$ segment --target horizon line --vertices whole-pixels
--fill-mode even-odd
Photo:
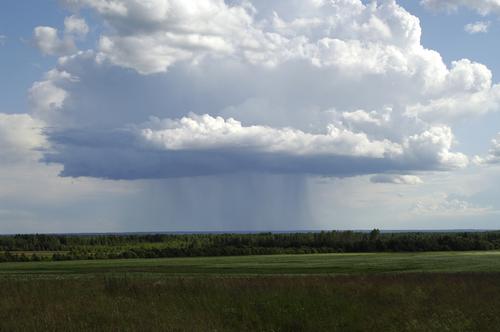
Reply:
[[[305,233],[310,233],[331,232],[335,231],[340,232],[346,232],[348,231],[364,233],[370,232],[375,229],[377,229],[382,233],[416,233],[423,232],[427,233],[466,232],[474,233],[475,232],[487,232],[500,231],[500,229],[468,228],[432,229],[391,229],[374,228],[370,229],[319,229],[275,230],[207,230],[191,231],[187,230],[171,231],[136,231],[82,232],[26,232],[0,233],[0,236],[31,235],[65,235],[69,236],[116,235],[154,235],[158,234],[163,235],[175,235],[218,234],[258,234],[265,233],[282,234]]]

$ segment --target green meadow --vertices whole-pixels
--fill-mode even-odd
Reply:
[[[500,272],[500,251],[474,251],[466,252],[395,253],[354,253],[332,254],[279,255],[251,256],[209,257],[134,259],[92,260],[26,262],[4,263],[0,264],[0,276],[25,276],[29,275],[46,276],[82,276],[108,274],[155,274],[165,276],[194,275],[202,276],[207,275],[306,275],[329,274],[363,274],[386,273],[433,272]]]
[[[481,252],[385,253],[290,255],[108,260],[0,263],[0,331],[289,331],[497,331],[500,324],[500,251]]]

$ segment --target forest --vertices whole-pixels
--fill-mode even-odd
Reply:
[[[342,231],[331,231],[292,233],[212,234],[122,234],[90,235],[51,235],[47,234],[13,235],[0,236],[0,262],[31,261],[49,261],[97,259],[150,258],[177,257],[228,256],[287,254],[386,252],[460,251],[489,250],[500,249],[500,231],[480,232],[429,232],[385,233],[375,229],[370,232]]]

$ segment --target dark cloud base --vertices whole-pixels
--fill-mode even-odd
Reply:
[[[332,155],[297,155],[278,153],[266,153],[243,149],[181,150],[153,150],[140,145],[132,132],[121,130],[103,132],[95,131],[76,130],[70,131],[46,133],[54,148],[52,151],[44,153],[43,162],[64,165],[60,175],[64,177],[89,177],[122,180],[172,178],[243,173],[294,174],[304,174],[339,177],[346,177],[369,174],[392,172],[408,172],[435,168],[436,164],[421,162],[415,163],[384,158],[378,158]]]

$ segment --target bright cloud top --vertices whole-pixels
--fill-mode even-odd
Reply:
[[[31,87],[30,98],[34,115],[56,129],[46,132],[53,149],[45,155],[44,161],[64,165],[62,175],[113,178],[157,178],[241,172],[292,173],[344,176],[403,172],[404,177],[374,177],[372,182],[417,183],[408,173],[419,171],[439,171],[466,167],[469,158],[456,150],[452,128],[457,119],[497,111],[500,103],[500,86],[492,83],[492,74],[486,66],[467,59],[459,59],[447,67],[438,52],[422,47],[420,21],[392,0],[364,3],[358,0],[328,1],[292,1],[284,5],[277,1],[243,1],[203,0],[192,2],[173,0],[138,1],[64,0],[65,4],[76,12],[64,20],[65,30],[61,37],[54,28],[37,27],[35,37],[43,54],[61,54],[57,66]],[[88,33],[89,27],[79,14],[80,10],[92,10],[103,23],[96,49],[77,52],[74,41]]]
[[[36,151],[46,146],[46,140],[42,132],[44,124],[28,115],[24,114],[6,114],[0,113],[0,155],[1,159],[0,168],[1,169],[2,164],[10,164],[15,162],[30,161],[34,161],[40,158],[40,153]]]
[[[214,118],[208,115],[200,116],[193,115],[177,120],[156,121],[152,123],[157,129],[146,128],[140,130],[140,135],[143,140],[156,148],[164,150],[208,150],[227,149],[232,150],[239,149],[267,153],[287,154],[301,156],[343,156],[377,158],[384,158],[396,160],[407,157],[413,159],[424,159],[434,166],[447,168],[464,167],[467,163],[467,159],[463,154],[450,152],[453,137],[449,128],[435,127],[406,139],[400,143],[391,142],[387,139],[382,141],[370,141],[366,134],[355,133],[346,129],[329,125],[324,134],[311,134],[289,128],[278,129],[261,126],[253,126],[245,127],[239,122],[233,119],[224,120],[220,117]]]
[[[421,33],[418,19],[406,12],[393,1],[384,1],[380,6],[375,3],[367,5],[355,0],[332,3],[324,1],[289,2],[283,14],[290,19],[282,18],[276,10],[270,17],[262,17],[259,13],[259,3],[242,2],[229,5],[222,0],[203,0],[192,2],[177,0],[161,0],[144,3],[133,0],[115,2],[80,0],[67,0],[71,5],[95,9],[113,29],[101,36],[99,44],[99,58],[121,66],[132,68],[143,74],[163,72],[178,61],[198,62],[207,57],[227,57],[241,59],[251,63],[272,66],[294,59],[305,59],[318,66],[331,66],[354,67],[372,72],[391,70],[407,71],[409,64],[405,58],[409,53],[421,58],[426,55],[419,43]]]
[[[154,120],[152,124],[157,129],[147,128],[140,130],[140,136],[146,144],[159,149],[168,150],[200,150],[223,149],[238,149],[268,153],[284,153],[294,155],[345,155],[378,158],[386,156],[398,155],[402,154],[402,147],[387,140],[379,141],[370,141],[366,134],[356,133],[329,125],[325,134],[312,134],[289,128],[278,129],[264,126],[242,126],[241,122],[230,118],[226,120],[220,117],[215,118],[208,115],[199,116],[192,115],[178,120]]]

